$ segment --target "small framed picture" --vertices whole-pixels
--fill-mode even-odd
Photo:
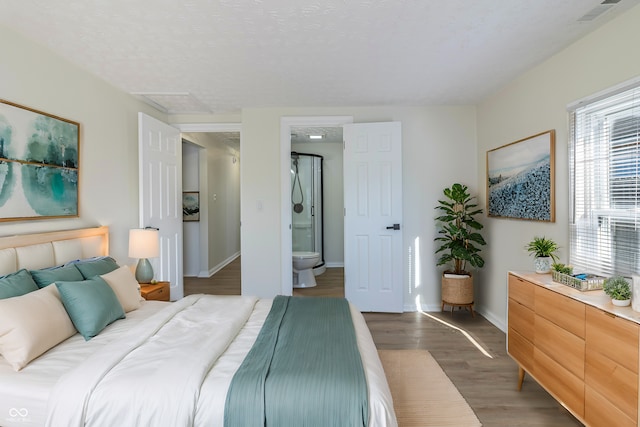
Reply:
[[[196,221],[200,221],[200,213],[199,192],[183,192],[183,222]]]

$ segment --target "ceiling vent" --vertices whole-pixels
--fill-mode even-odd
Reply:
[[[595,7],[588,12],[577,20],[580,22],[586,22],[594,20],[606,12],[622,0],[604,0],[601,4]]]
[[[169,114],[185,114],[206,113],[210,113],[211,110],[189,93],[159,93],[137,92],[132,94],[146,103],[163,112]]]

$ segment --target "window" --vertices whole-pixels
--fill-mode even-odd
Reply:
[[[640,85],[636,82],[634,87],[621,90],[579,104],[570,110],[570,138],[569,149],[570,183],[570,262],[576,271],[586,272],[609,276],[616,274],[627,276],[640,272]]]

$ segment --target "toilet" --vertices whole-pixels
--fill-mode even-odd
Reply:
[[[320,261],[320,253],[316,252],[292,252],[293,272],[293,288],[307,288],[316,286],[316,280],[313,271],[313,267]]]

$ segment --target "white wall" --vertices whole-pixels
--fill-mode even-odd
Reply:
[[[271,108],[243,110],[242,153],[242,293],[270,297],[280,293],[282,277],[281,266],[281,231],[280,210],[282,198],[290,195],[281,193],[280,178],[281,168],[289,168],[290,164],[282,165],[280,161],[280,118],[284,116],[354,116],[354,122],[402,121],[403,149],[403,203],[404,219],[403,224],[405,279],[405,306],[407,310],[415,309],[416,303],[425,309],[440,310],[440,270],[435,267],[436,258],[433,239],[436,235],[434,207],[444,188],[455,182],[465,183],[476,193],[477,165],[475,108],[470,106],[450,107],[364,107],[342,108]]]
[[[52,53],[48,50],[27,40],[10,30],[0,27],[0,49],[2,56],[0,63],[0,97],[5,100],[75,121],[80,123],[80,147],[79,218],[47,220],[37,220],[0,223],[0,235],[7,235],[104,225],[110,226],[111,253],[121,264],[131,264],[136,261],[128,258],[128,229],[138,227],[138,143],[137,112],[142,111],[163,121],[167,118],[161,113]]]
[[[486,204],[486,151],[503,145],[551,129],[556,129],[556,223],[548,223],[490,218],[485,218],[488,246],[487,263],[480,276],[484,285],[478,291],[476,301],[478,311],[504,330],[506,322],[507,270],[532,270],[532,260],[523,248],[536,234],[554,238],[561,246],[560,257],[565,263],[568,258],[568,239],[569,203],[567,143],[569,135],[567,105],[575,101],[640,75],[640,56],[637,51],[640,38],[640,5],[629,11],[523,75],[478,106],[478,128],[477,187],[481,189],[482,203]]]
[[[340,267],[344,265],[344,257],[343,196],[343,142],[311,142],[309,143],[298,143],[292,144],[292,151],[323,156],[323,201],[324,207],[323,212],[324,218],[323,222],[324,230],[324,259],[327,267]]]

